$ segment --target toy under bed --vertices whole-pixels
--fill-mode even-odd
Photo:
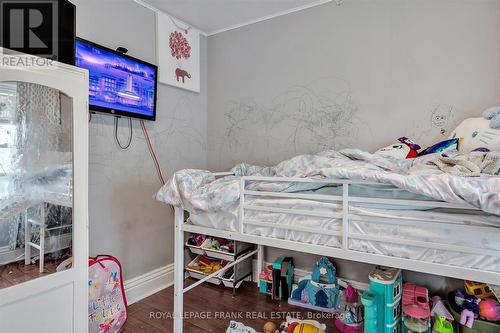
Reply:
[[[500,243],[498,239],[500,232],[499,217],[475,210],[435,208],[431,205],[426,207],[424,202],[418,209],[400,204],[351,203],[348,226],[350,234],[348,244],[350,250],[462,267],[488,271],[500,272]],[[245,205],[276,209],[282,211],[245,210],[245,223],[242,230],[245,234],[311,244],[342,248],[342,202],[329,202],[315,199],[283,198],[245,195]],[[206,213],[190,214],[189,223],[196,225],[220,230],[237,231],[239,227],[239,205],[233,205],[232,210]],[[403,200],[423,202],[432,199],[386,185],[351,185],[350,195],[359,197]],[[303,191],[299,194],[339,195],[342,191],[342,186],[331,186],[312,191]],[[481,254],[464,252],[463,247],[479,249]],[[426,247],[426,242],[443,244],[439,249]],[[339,214],[335,217],[318,216],[318,215]],[[290,212],[304,212],[299,214]]]

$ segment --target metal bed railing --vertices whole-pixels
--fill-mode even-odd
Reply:
[[[384,254],[366,252],[353,249],[350,245],[350,241],[354,240],[380,242],[395,245],[416,247],[439,251],[452,251],[465,254],[500,258],[500,250],[494,247],[476,247],[451,243],[400,238],[396,237],[364,234],[351,230],[350,222],[368,222],[406,226],[421,225],[423,229],[435,226],[453,228],[457,230],[466,231],[471,238],[478,237],[482,234],[487,233],[500,238],[500,216],[497,223],[469,225],[458,219],[454,215],[440,212],[428,211],[417,213],[413,216],[387,216],[361,208],[359,204],[371,204],[397,206],[403,206],[407,209],[424,209],[444,208],[453,212],[478,211],[478,209],[468,204],[459,204],[436,201],[377,198],[350,195],[350,185],[382,185],[378,183],[339,179],[321,179],[247,176],[240,179],[241,190],[237,226],[236,231],[221,230],[185,223],[185,212],[177,207],[175,211],[175,252],[175,307],[174,333],[182,333],[182,318],[178,315],[182,312],[183,294],[208,279],[201,280],[187,288],[183,287],[184,273],[184,258],[183,254],[184,232],[193,232],[258,244],[257,257],[259,268],[264,261],[263,247],[268,246],[373,264],[377,264],[450,277],[473,280],[500,285],[500,271],[484,270],[441,263],[407,258]],[[338,220],[341,226],[340,230],[312,230],[306,226],[279,224],[248,217],[248,211],[311,216]],[[253,226],[314,233],[340,238],[339,247],[306,243],[258,235],[248,232],[246,228]],[[342,195],[330,195],[326,194],[278,192],[255,190],[255,184],[267,182],[300,183],[320,183],[326,185],[337,185],[342,187]],[[297,208],[287,208],[254,204],[252,198],[267,198],[298,199],[337,204],[338,209],[334,211],[314,211]],[[230,175],[232,173],[217,173],[218,177]]]
[[[312,232],[308,227],[283,224],[276,224],[249,219],[245,213],[250,210],[263,212],[324,217],[341,220],[341,232],[326,230],[317,230],[318,233],[341,237],[341,249],[350,252],[340,255],[349,259],[361,261],[368,253],[352,250],[349,244],[351,240],[358,240],[380,242],[388,244],[410,246],[434,250],[451,251],[459,253],[475,255],[485,255],[500,258],[500,250],[496,247],[476,247],[432,240],[427,241],[396,237],[364,234],[350,230],[350,221],[357,221],[390,224],[399,226],[418,225],[424,228],[436,227],[443,228],[449,227],[458,230],[466,230],[471,238],[478,237],[480,233],[496,234],[500,240],[500,217],[497,225],[466,225],[453,218],[449,214],[431,211],[417,213],[415,217],[399,216],[395,217],[378,214],[358,208],[354,213],[352,208],[359,204],[372,204],[396,206],[403,206],[408,210],[444,208],[451,212],[460,211],[478,211],[478,209],[468,204],[460,204],[428,200],[412,200],[377,198],[353,196],[349,195],[349,186],[358,184],[371,185],[381,185],[373,182],[345,180],[324,180],[300,178],[249,177],[242,177],[240,186],[241,190],[238,225],[240,234],[246,234],[246,226],[256,226],[306,232]],[[314,194],[260,191],[247,189],[248,182],[254,185],[259,182],[312,183],[323,183],[342,186],[342,195]],[[330,212],[318,212],[294,208],[283,208],[264,205],[253,205],[248,203],[249,197],[258,198],[277,198],[298,199],[336,203],[342,206],[341,210]],[[469,271],[458,275],[456,266],[448,270],[448,265],[441,263],[442,267],[434,269],[425,266],[432,263],[418,261],[413,270],[421,270],[429,273],[447,275],[460,278],[470,278]],[[379,255],[385,257],[381,263],[390,266],[399,267],[401,258],[395,256]],[[499,281],[500,272],[491,272],[494,280]],[[481,272],[479,277],[487,279],[488,272]]]

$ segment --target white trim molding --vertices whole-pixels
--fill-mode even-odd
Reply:
[[[194,25],[190,22],[186,22],[188,24],[199,30],[200,34],[207,37],[228,31],[244,27],[245,26],[257,23],[279,17],[285,15],[293,13],[311,8],[321,5],[329,3],[333,1],[338,5],[342,5],[344,0],[317,0],[310,3],[289,9],[265,16],[259,17],[255,19],[232,25],[222,28],[211,31],[205,31]],[[154,12],[159,13],[157,12],[163,13],[185,23],[185,21],[176,17],[153,6],[143,0],[132,0],[136,3]]]
[[[268,20],[300,11],[315,7],[321,5],[332,2],[334,0],[317,0],[305,5],[300,6],[289,9],[272,14],[264,16],[251,20],[238,24],[233,25],[223,28],[212,31],[206,33],[207,36],[211,36],[250,25]],[[340,0],[335,0],[339,5],[343,2],[337,2]]]
[[[190,22],[186,22],[186,21],[168,13],[161,10],[157,8],[142,0],[131,0],[134,2],[139,5],[156,13],[162,13],[169,16],[174,19],[194,28],[199,31],[200,34],[204,36],[208,36],[207,33],[198,27],[194,25]]]
[[[173,285],[174,281],[174,263],[161,267],[137,277],[124,281],[124,288],[127,300],[127,304],[130,305],[156,293]]]

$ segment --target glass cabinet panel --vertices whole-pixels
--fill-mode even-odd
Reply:
[[[4,288],[70,267],[72,236],[72,188],[73,166],[72,143],[72,100],[62,93],[54,89],[36,84],[21,82],[0,82],[0,288]]]

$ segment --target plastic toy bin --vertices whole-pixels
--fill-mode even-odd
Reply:
[[[203,272],[189,267],[189,266],[196,265],[201,257],[201,255],[199,255],[188,264],[185,269],[189,276],[190,276],[196,279],[202,279],[208,275]],[[210,278],[207,282],[217,285],[221,284],[221,280],[216,277]]]
[[[458,325],[459,327],[458,333],[500,333],[500,324],[498,324],[478,319],[476,319],[472,328],[467,327],[462,325]],[[460,315],[454,306],[454,293],[452,292],[448,294],[448,302],[450,305],[451,312],[454,318],[456,323],[458,323],[460,319]]]
[[[206,239],[198,246],[192,245],[187,242],[186,241],[185,246],[192,254],[185,257],[185,272],[191,277],[197,279],[201,279],[207,276],[204,272],[193,268],[192,266],[196,266],[202,256],[206,257],[214,261],[221,262],[232,262],[245,255],[253,249],[253,244],[232,240],[227,240],[233,244],[234,251],[232,252],[214,249],[210,247],[215,237],[206,236]],[[218,285],[222,283],[227,287],[233,288],[237,288],[242,285],[242,281],[252,276],[252,258],[250,257],[245,260],[236,264],[234,267],[219,274],[208,280],[209,283]]]

